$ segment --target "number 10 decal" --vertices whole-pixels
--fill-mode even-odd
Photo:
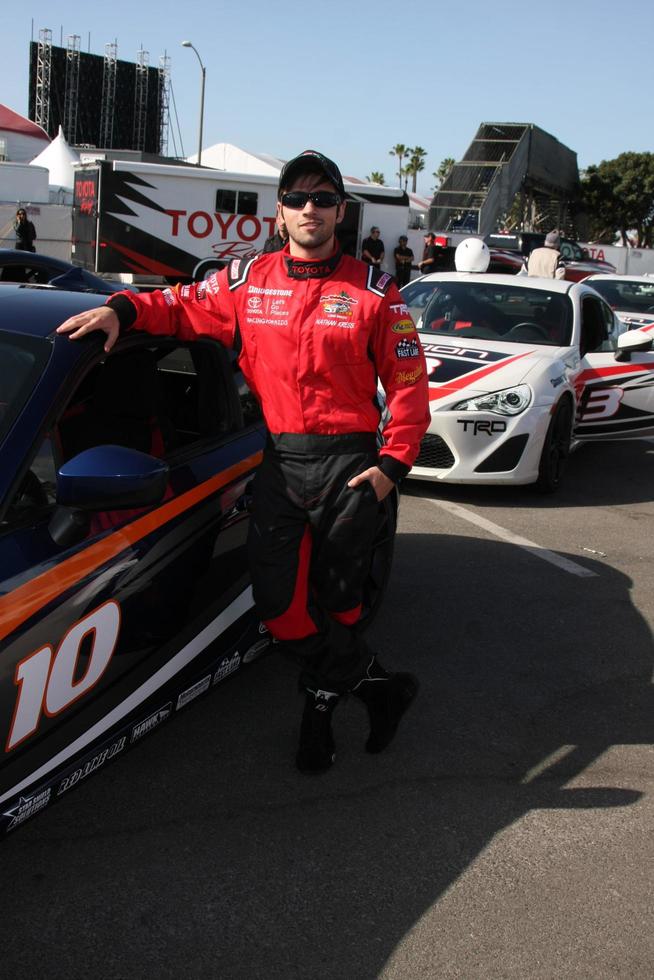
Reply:
[[[58,715],[91,690],[99,681],[109,665],[115,649],[120,629],[120,607],[113,599],[94,610],[71,627],[63,637],[56,651],[49,644],[30,654],[17,664],[14,681],[19,690],[5,751],[9,752],[38,730],[43,712],[50,718]],[[75,679],[82,644],[89,636],[91,645],[85,672],[79,679]]]

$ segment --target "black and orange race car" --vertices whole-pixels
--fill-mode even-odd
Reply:
[[[246,385],[233,355],[211,339],[188,342],[136,333],[124,337],[107,356],[99,334],[76,344],[53,332],[66,318],[103,302],[102,297],[56,290],[0,285],[0,767],[0,832],[11,831],[69,791],[213,687],[264,653],[272,641],[255,616],[246,556],[249,486],[262,454],[266,434],[258,405]],[[370,619],[386,584],[393,544],[397,498],[380,505],[379,531],[367,588],[366,609]]]

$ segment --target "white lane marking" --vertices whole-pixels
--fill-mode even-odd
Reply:
[[[597,573],[582,566],[525,538],[521,537],[467,509],[449,501],[432,499],[431,497],[430,502],[442,508],[454,516],[473,524],[502,540],[515,545],[571,574],[581,577],[597,577]]]
[[[22,791],[75,754],[123,718],[193,660],[202,651],[254,605],[251,586],[250,586],[162,667],[98,722],[40,767],[0,797],[0,804],[9,798]]]

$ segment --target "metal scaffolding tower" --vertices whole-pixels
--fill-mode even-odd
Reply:
[[[99,146],[103,148],[113,148],[113,133],[117,67],[117,42],[105,44],[105,49],[102,82],[102,95],[100,121]]]
[[[51,67],[52,59],[52,31],[48,29],[40,29],[37,53],[37,62],[35,94],[35,123],[40,126],[49,133]]]
[[[158,73],[160,116],[159,146],[158,151],[161,155],[168,156],[169,118],[170,92],[170,72],[171,58],[165,54],[160,56]]]
[[[138,59],[135,66],[136,70],[133,146],[135,150],[144,150],[145,146],[146,125],[147,119],[149,53],[141,48],[138,53]]]
[[[67,39],[66,58],[65,91],[63,126],[65,136],[69,143],[77,143],[77,123],[79,76],[80,62],[80,35],[69,35]]]

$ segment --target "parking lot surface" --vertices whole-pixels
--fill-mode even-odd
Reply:
[[[369,637],[385,666],[415,670],[422,684],[420,696],[388,752],[366,756],[363,707],[352,698],[335,713],[338,762],[326,776],[303,778],[292,766],[301,704],[293,668],[275,654],[239,674],[5,841],[0,852],[4,885],[0,902],[4,932],[1,976],[129,978],[275,978],[420,980],[428,978],[650,978],[654,969],[653,886],[654,695],[652,686],[654,602],[653,494],[654,441],[586,447],[573,457],[559,495],[541,498],[530,490],[406,484],[390,592]]]

